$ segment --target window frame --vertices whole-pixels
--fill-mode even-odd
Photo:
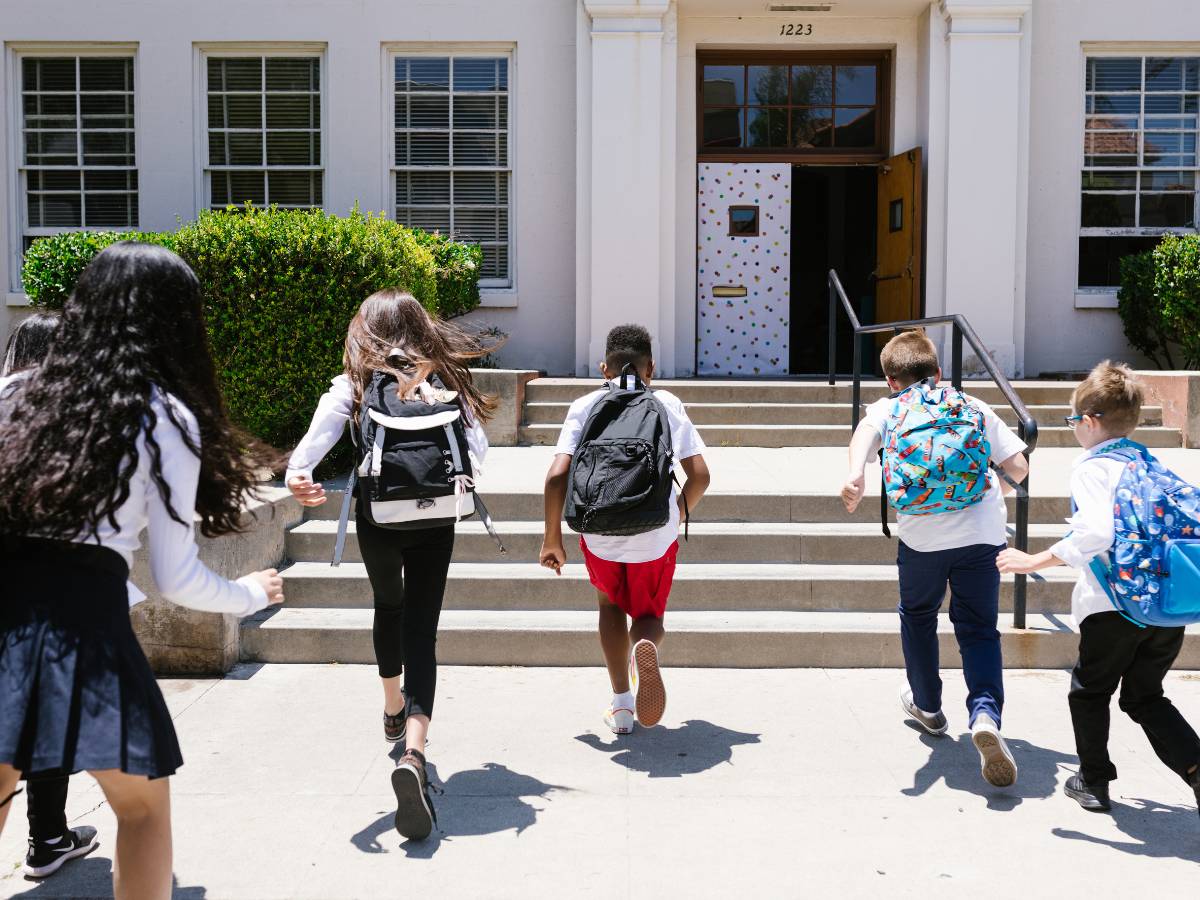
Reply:
[[[136,42],[12,42],[7,44],[7,59],[8,109],[6,118],[9,134],[7,145],[9,163],[7,172],[9,245],[7,249],[10,268],[8,289],[18,298],[25,298],[21,275],[24,253],[24,238],[28,235],[43,237],[71,231],[93,231],[136,232],[144,226],[144,195],[140,177],[142,105],[139,101],[141,78],[139,46]],[[28,227],[27,179],[23,145],[23,59],[67,56],[81,58],[128,58],[132,60],[134,109],[133,122],[134,166],[130,167],[113,167],[114,171],[133,171],[138,174],[137,203],[138,226],[55,226]],[[81,171],[85,168],[81,162],[77,168]]]
[[[518,79],[516,45],[512,43],[467,42],[423,43],[385,43],[382,47],[382,110],[384,123],[383,134],[383,188],[387,196],[385,210],[396,221],[396,181],[397,169],[395,155],[396,119],[395,60],[399,57],[462,58],[505,58],[508,64],[507,115],[507,166],[462,170],[508,172],[507,207],[507,222],[508,278],[481,278],[479,284],[484,306],[497,304],[487,302],[489,297],[497,299],[516,296],[518,286],[518,268],[516,224],[517,145],[516,134]],[[443,170],[454,173],[453,160]],[[430,171],[442,171],[439,167],[430,167]]]
[[[1145,60],[1151,58],[1177,58],[1200,59],[1200,45],[1153,45],[1141,44],[1125,46],[1091,45],[1085,43],[1081,47],[1079,74],[1077,134],[1077,179],[1075,183],[1075,231],[1073,241],[1073,263],[1074,307],[1079,308],[1116,308],[1117,286],[1081,284],[1080,273],[1081,239],[1091,237],[1158,237],[1169,234],[1195,234],[1200,232],[1200,146],[1198,146],[1196,165],[1183,167],[1157,167],[1144,165],[1145,101]],[[1196,187],[1193,193],[1193,226],[1083,226],[1083,176],[1085,172],[1133,172],[1138,178],[1137,187],[1131,190],[1104,192],[1116,195],[1129,194],[1135,197],[1135,219],[1140,218],[1141,190],[1140,175],[1157,171],[1188,171],[1193,173]],[[1087,137],[1096,130],[1088,130],[1088,119],[1096,114],[1088,112],[1088,64],[1092,59],[1137,59],[1142,61],[1142,87],[1136,94],[1139,98],[1139,126],[1135,133],[1138,137],[1138,161],[1134,166],[1086,167]],[[1098,93],[1122,93],[1135,96],[1134,92],[1105,92]],[[1194,132],[1200,145],[1200,128]],[[1180,134],[1188,134],[1189,130],[1179,130]]]
[[[320,62],[319,96],[321,121],[319,131],[321,143],[321,164],[317,166],[221,166],[218,170],[260,170],[266,172],[272,169],[320,171],[322,179],[322,202],[319,206],[282,208],[311,208],[327,210],[330,193],[332,169],[329,165],[328,64],[327,44],[319,42],[250,43],[246,42],[207,42],[193,44],[194,143],[195,147],[194,201],[197,214],[211,209],[211,173],[214,169],[209,163],[207,62],[210,57],[229,58],[279,57],[302,58],[318,58]]]

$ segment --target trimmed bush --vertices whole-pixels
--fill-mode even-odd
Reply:
[[[1174,368],[1167,327],[1155,288],[1155,270],[1154,249],[1120,259],[1120,286],[1118,292],[1118,309],[1126,338],[1132,346],[1151,359],[1158,368]]]
[[[164,244],[179,253],[195,270],[202,285],[210,340],[231,418],[256,436],[280,449],[290,448],[303,435],[319,397],[342,368],[342,350],[348,323],[365,297],[384,287],[399,286],[411,291],[428,309],[444,317],[460,315],[478,304],[478,250],[407,229],[384,217],[356,212],[343,218],[316,211],[247,209],[207,212],[175,233],[153,234],[76,232],[36,241],[27,254],[23,275],[27,292],[35,306],[61,308],[80,272],[97,252],[115,241],[134,238]]]
[[[33,305],[42,308],[58,309],[62,307],[83,270],[95,255],[112,243],[122,240],[136,240],[159,244],[173,248],[175,236],[171,233],[87,232],[82,231],[64,233],[36,240],[25,254],[22,275],[24,290]]]
[[[1154,250],[1154,286],[1168,334],[1179,344],[1184,358],[1183,365],[1190,369],[1200,367],[1200,234],[1174,234],[1165,236]]]
[[[430,250],[434,257],[438,286],[438,305],[443,317],[459,316],[476,308],[480,301],[478,281],[480,268],[482,264],[482,251],[479,246],[455,242],[439,234],[414,229],[412,233],[420,245]]]

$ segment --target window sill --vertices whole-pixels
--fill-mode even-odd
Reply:
[[[480,308],[498,309],[505,308],[516,308],[518,304],[518,294],[514,288],[497,288],[493,289],[481,288],[480,293]]]
[[[8,292],[5,299],[7,307],[27,307],[31,305],[28,296],[22,292]]]
[[[1118,309],[1117,289],[1086,289],[1080,288],[1075,290],[1074,299],[1074,307],[1078,309]]]

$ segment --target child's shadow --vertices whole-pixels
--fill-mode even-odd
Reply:
[[[734,731],[703,720],[691,720],[676,728],[657,727],[641,736],[614,736],[612,743],[605,743],[597,735],[590,733],[576,736],[577,740],[595,749],[614,754],[613,761],[633,771],[645,772],[651,777],[677,777],[702,773],[721,764],[731,762],[733,746],[759,743],[760,735]]]
[[[359,850],[368,853],[386,853],[395,840],[408,857],[430,858],[437,852],[443,838],[486,835],[514,829],[517,835],[534,824],[542,809],[524,801],[526,797],[547,798],[552,791],[571,790],[560,786],[547,784],[533,777],[515,772],[498,763],[485,763],[481,768],[456,772],[442,785],[433,763],[426,766],[438,823],[428,838],[422,841],[402,840],[394,831],[394,813],[389,811],[350,838]]]
[[[1196,835],[1197,816],[1195,810],[1186,806],[1176,806],[1138,798],[1128,798],[1137,806],[1114,802],[1111,815],[1118,829],[1134,840],[1118,841],[1094,836],[1070,829],[1054,828],[1050,832],[1058,837],[1102,845],[1128,854],[1158,858],[1175,858],[1200,863],[1200,843]]]
[[[976,794],[986,798],[988,810],[1010,811],[1025,800],[1050,797],[1058,791],[1058,768],[1060,764],[1076,761],[1076,756],[1035,745],[1022,739],[1005,738],[1018,767],[1018,779],[1015,785],[999,789],[987,783],[981,775],[978,753],[969,735],[935,737],[921,732],[920,741],[932,751],[925,764],[914,773],[913,786],[902,791],[906,796],[919,796],[925,793],[941,778],[950,789]]]
[[[29,889],[12,895],[13,900],[20,898],[43,898],[78,897],[112,897],[112,859],[93,854],[84,858],[70,861],[51,877],[39,880],[26,877],[25,882],[33,884]],[[208,896],[207,889],[201,886],[181,886],[177,876],[172,877],[172,900],[203,900]]]

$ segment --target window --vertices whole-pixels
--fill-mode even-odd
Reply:
[[[881,62],[854,59],[838,62],[809,58],[802,64],[775,62],[765,56],[761,64],[737,62],[724,57],[702,60],[700,98],[702,114],[700,153],[732,149],[758,151],[811,151],[820,152],[873,150],[883,146],[880,128]]]
[[[307,208],[323,206],[323,174],[321,88],[321,58],[313,55],[232,56],[215,53],[205,58],[207,113],[206,195],[208,207],[218,209],[249,202],[257,206],[276,205],[287,208]]]
[[[481,285],[504,288],[512,284],[509,192],[512,173],[509,102],[509,57],[492,54],[414,55],[401,52],[393,58],[394,97],[393,188],[395,218],[400,223],[482,246]]]
[[[138,227],[138,186],[135,151],[133,56],[68,56],[23,56],[19,57],[21,146],[19,152],[20,191],[24,196],[22,223],[22,253],[36,238],[71,229],[129,229]]]
[[[1154,247],[1163,233],[1195,230],[1197,222],[1198,170],[1197,162],[1198,108],[1200,101],[1200,57],[1122,57],[1090,57],[1086,64],[1084,163],[1082,174],[1078,278],[1080,288],[1118,286],[1121,257]]]
[[[729,206],[729,236],[759,236],[759,207],[754,205]]]

